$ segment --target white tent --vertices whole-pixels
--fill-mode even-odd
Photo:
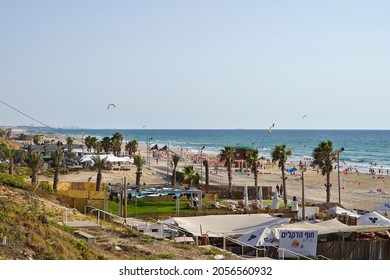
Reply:
[[[383,204],[378,206],[375,210],[378,211],[390,211],[390,201],[384,203]]]
[[[291,224],[276,226],[272,228],[273,233],[276,239],[280,239],[280,232],[283,230],[314,230],[318,231],[318,235],[324,234],[337,233],[363,232],[375,232],[389,230],[390,226],[383,226],[363,225],[349,226],[341,222],[336,219],[333,219],[318,223],[299,222]]]
[[[339,207],[340,206],[336,206],[327,210],[329,217],[333,218],[337,216],[335,215],[343,215],[357,218],[361,216],[360,215],[352,212],[343,208]]]
[[[272,233],[272,232],[271,228],[266,227],[262,227],[260,228],[247,234],[241,236],[235,240],[244,245],[247,245],[255,247],[258,246],[266,246],[271,244],[272,242],[270,241],[274,238],[269,238]]]
[[[371,212],[366,214],[359,217],[357,221],[357,225],[366,225],[385,226],[389,226],[390,228],[390,220],[374,211]]]
[[[177,217],[171,218],[177,223],[179,227],[196,236],[201,236],[202,234],[206,234],[210,237],[219,237],[224,235],[247,234],[261,227],[270,227],[281,224],[288,224],[291,219],[274,217],[268,214],[242,214],[240,215],[211,215],[205,216],[183,217]]]

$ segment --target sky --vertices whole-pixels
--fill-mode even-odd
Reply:
[[[108,128],[135,129],[214,129],[268,129],[273,122],[278,129],[390,129],[389,115],[390,93],[390,1],[331,0],[323,1],[208,0],[112,1],[60,1],[0,1],[0,126],[41,125],[36,120],[53,127]],[[112,102],[116,107],[106,108]]]

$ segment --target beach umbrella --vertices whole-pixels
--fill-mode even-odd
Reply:
[[[384,203],[383,204],[378,206],[375,210],[380,211],[390,211],[390,201]]]
[[[297,168],[293,167],[285,170],[289,173],[290,173],[290,175],[294,172],[298,170]]]
[[[274,194],[271,206],[271,209],[279,209],[279,201],[277,193],[277,191],[275,191]]]
[[[244,191],[244,196],[243,194],[244,200],[244,205],[246,209],[248,206],[248,188],[247,184],[245,184]]]

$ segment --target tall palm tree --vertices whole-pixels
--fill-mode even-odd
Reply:
[[[261,189],[259,190],[258,186],[258,169],[260,165],[259,153],[257,149],[255,149],[248,155],[247,160],[247,162],[251,171],[252,172],[254,177],[254,181],[256,193],[256,204],[258,203],[259,193],[260,192],[258,191],[262,191]],[[262,201],[259,202],[262,204]]]
[[[108,153],[112,147],[112,145],[111,138],[107,136],[105,137],[103,137],[101,141],[101,145],[103,149],[106,152],[104,153]]]
[[[194,166],[192,165],[184,165],[183,169],[184,181],[192,185],[193,183],[194,185],[196,175],[194,170]]]
[[[176,181],[176,170],[178,163],[180,160],[180,156],[176,154],[175,153],[172,157],[173,164],[172,179],[172,185],[175,185]]]
[[[91,152],[92,144],[92,137],[88,135],[87,137],[86,135],[84,142],[87,147],[87,151],[90,152]]]
[[[330,202],[330,189],[332,185],[330,182],[330,175],[333,169],[333,162],[337,157],[337,156],[333,151],[333,145],[332,141],[328,140],[329,141],[321,141],[315,149],[314,148],[313,155],[313,164],[314,166],[318,166],[321,170],[322,175],[326,176],[326,185],[325,183],[326,191],[326,202]]]
[[[122,134],[118,132],[117,132],[113,134],[112,139],[111,137],[113,151],[115,156],[119,156],[120,155],[122,143],[124,138]]]
[[[66,136],[66,141],[68,153],[70,153],[72,150],[72,146],[74,141],[72,137],[68,136],[67,138]]]
[[[0,155],[4,156],[8,161],[8,173],[11,175],[13,175],[14,161],[16,153],[16,150],[13,148],[7,146],[3,146],[0,151]]]
[[[38,181],[38,173],[39,171],[42,167],[44,163],[44,162],[39,153],[38,153],[34,151],[30,153],[29,153],[26,159],[26,163],[29,168],[31,169],[32,173],[31,178],[31,182],[33,187],[37,185]]]
[[[207,187],[209,184],[209,163],[207,159],[203,159],[203,164],[205,167],[205,183]]]
[[[100,156],[92,156],[92,161],[94,162],[94,166],[95,170],[97,170],[96,187],[96,191],[100,191],[100,188],[102,180],[102,170],[106,162],[106,157],[101,158]]]
[[[138,149],[138,142],[135,140],[131,140],[133,141],[128,142],[125,147],[128,152],[129,152],[129,156],[132,157],[134,156]]]
[[[279,146],[277,145],[271,153],[272,161],[274,162],[278,162],[278,166],[281,170],[282,174],[283,197],[284,202],[286,209],[287,207],[287,194],[286,185],[285,168],[285,164],[287,161],[288,157],[292,155],[292,154],[291,150],[286,150],[286,144],[283,144]]]
[[[51,153],[51,157],[53,161],[54,173],[53,183],[53,187],[54,191],[57,191],[58,187],[59,175],[59,168],[62,161],[64,157],[63,158],[63,153],[58,149],[52,152]]]
[[[234,155],[235,151],[235,149],[229,146],[226,146],[225,148],[220,151],[219,158],[219,159],[221,162],[225,162],[225,166],[227,167],[228,175],[229,193],[229,197],[232,198],[233,198],[232,176],[232,163],[233,163],[235,159]]]
[[[135,155],[134,156],[134,163],[136,166],[136,185],[139,186],[140,184],[142,174],[142,170],[143,166],[145,163],[145,159],[139,154]]]

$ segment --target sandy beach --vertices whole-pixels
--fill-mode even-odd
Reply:
[[[380,176],[363,173],[350,172],[346,174],[340,171],[340,179],[341,205],[345,208],[350,210],[355,209],[361,209],[371,211],[375,209],[378,205],[390,200],[390,179],[389,175]],[[161,156],[158,161],[151,156],[150,159],[150,170],[148,161],[144,166],[141,180],[141,184],[161,184],[170,183],[167,179],[167,174],[172,174],[172,167],[167,162],[165,156]],[[304,174],[304,184],[305,198],[306,202],[310,202],[321,203],[326,201],[325,176],[323,176],[315,170],[309,168]],[[111,170],[103,170],[103,182],[113,184],[123,181],[124,175],[130,184],[135,184],[135,166],[130,166],[130,170],[123,171]],[[301,202],[302,192],[302,188],[301,171],[297,171],[295,175],[291,175],[287,173],[286,187],[289,201],[291,201],[292,196],[296,196]],[[264,186],[273,186],[273,191],[277,184],[281,185],[281,171],[276,167],[267,169],[263,169],[258,178],[258,184]],[[75,182],[86,182],[92,176],[92,181],[96,180],[96,172],[91,170],[84,169],[79,171],[60,176],[60,181]],[[196,171],[204,176],[205,171],[196,160],[197,156],[189,153],[178,150],[171,150],[174,152],[182,155],[182,159],[178,165],[178,170],[189,164],[193,165]],[[210,184],[223,185],[228,185],[227,174],[226,168],[220,166],[217,173],[210,163]],[[250,187],[254,185],[253,174],[243,173],[233,171],[233,186],[243,187],[246,184]],[[337,168],[331,174],[331,202],[339,202],[338,177]],[[147,149],[143,146],[139,146],[139,151],[147,160]],[[214,156],[205,154],[202,156],[211,158]]]

